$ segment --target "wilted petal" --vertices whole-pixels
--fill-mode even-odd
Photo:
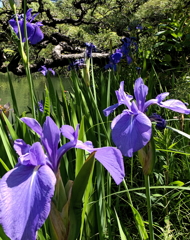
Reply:
[[[0,181],[0,223],[3,227],[4,231],[11,240],[36,240],[36,231],[42,226],[49,214],[50,210],[50,205],[51,199],[54,193],[54,188],[56,180],[55,176],[51,169],[47,165],[39,166],[26,166],[20,165],[20,166],[6,173]]]
[[[52,163],[54,165],[55,160],[56,162],[57,156],[58,144],[60,140],[60,131],[59,129],[53,120],[52,120],[50,116],[46,117],[46,120],[43,125],[43,128],[41,140],[44,147],[48,155],[49,159]]]
[[[187,109],[186,105],[182,102],[179,100],[171,99],[169,100],[165,100],[167,101],[157,103],[157,105],[159,105],[161,107],[169,109],[174,111],[177,112],[184,114],[190,114],[190,109]]]
[[[98,149],[95,154],[95,158],[105,167],[112,177],[116,183],[117,185],[121,183],[125,175],[123,160],[122,154],[121,153],[118,149],[111,147],[104,147]]]
[[[27,125],[34,131],[41,136],[42,136],[42,128],[40,124],[39,125],[38,121],[32,118],[25,117],[20,119],[22,121]]]
[[[112,138],[115,144],[121,151],[124,156],[132,157],[133,153],[137,151],[147,144],[151,137],[152,128],[151,127],[151,122],[148,117],[144,114],[140,112],[138,114],[134,115],[129,115],[128,113],[124,112],[123,113],[117,116],[113,121],[111,126],[112,128]]]

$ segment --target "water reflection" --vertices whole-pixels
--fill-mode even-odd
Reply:
[[[30,100],[29,89],[28,82],[26,78],[27,77],[20,77],[12,75],[11,77],[14,89],[18,107],[21,114],[24,111],[28,111],[27,105],[31,107]],[[8,102],[10,102],[10,103],[12,107],[12,101],[9,84],[7,74],[4,74],[0,73],[0,98],[1,100],[0,104],[4,104]],[[39,100],[43,98],[44,91],[45,87],[45,84],[47,84],[46,78],[42,75],[39,73],[37,73],[32,76],[33,77],[35,89],[37,97]],[[55,91],[57,91],[59,96],[61,96],[61,94],[60,81],[58,77],[52,77],[52,83],[54,87]],[[69,79],[67,78],[63,79],[62,77],[62,82],[65,89],[66,90],[70,91],[71,89],[71,83]]]

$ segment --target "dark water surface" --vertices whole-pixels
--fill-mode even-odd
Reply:
[[[14,89],[16,97],[17,103],[19,109],[19,113],[21,113],[24,111],[28,111],[28,110],[27,106],[31,107],[30,100],[30,95],[29,91],[28,80],[24,77],[20,77],[12,75],[11,76],[12,82]],[[12,105],[12,101],[8,79],[7,74],[4,74],[0,73],[0,100],[1,98],[0,104],[3,105],[8,102]],[[36,95],[37,95],[37,99],[42,99],[45,87],[45,84],[47,84],[47,81],[45,77],[39,73],[37,73],[32,75],[34,83]],[[60,81],[58,77],[51,77],[55,92],[56,90],[61,97],[61,94]],[[66,91],[67,90],[71,90],[71,84],[70,79],[61,77],[63,85]]]

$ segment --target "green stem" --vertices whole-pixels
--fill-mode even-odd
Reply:
[[[154,234],[153,223],[152,210],[151,199],[150,192],[150,188],[149,175],[144,175],[145,181],[146,194],[147,204],[148,220],[149,224],[149,228],[150,240],[154,240]]]
[[[26,40],[26,44],[25,42],[26,47],[26,51],[27,61],[25,62],[23,58],[23,60],[25,67],[27,79],[28,81],[30,94],[32,107],[32,115],[35,120],[36,118],[36,114],[35,107],[36,101],[37,103],[34,91],[34,86],[33,81],[31,77],[30,69],[29,54],[29,48],[27,32],[26,23],[27,22],[26,19],[26,9],[27,1],[25,0],[24,3],[24,32]]]

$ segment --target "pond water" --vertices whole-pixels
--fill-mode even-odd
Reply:
[[[21,113],[28,110],[27,106],[31,106],[30,102],[30,98],[28,82],[26,78],[27,77],[20,77],[12,75],[11,76],[12,82],[14,89],[19,110],[20,114]],[[7,74],[4,74],[0,73],[0,100],[1,98],[0,104],[3,105],[8,102],[12,105],[12,101],[10,89]],[[37,95],[38,99],[42,99],[45,87],[45,84],[47,84],[47,81],[45,77],[39,73],[32,75],[33,81],[34,81],[35,91]],[[59,96],[60,94],[61,96],[60,81],[58,77],[57,77],[51,77],[52,81],[55,91],[57,91]],[[71,82],[69,78],[63,78],[62,82],[65,89],[66,90],[71,90]]]

